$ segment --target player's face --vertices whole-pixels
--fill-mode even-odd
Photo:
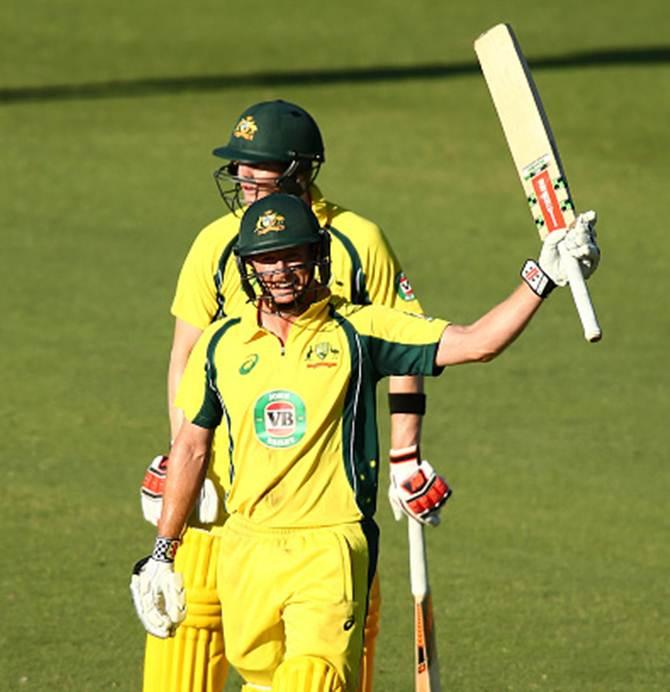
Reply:
[[[237,171],[237,176],[240,180],[240,186],[243,197],[244,204],[249,205],[279,190],[277,183],[278,178],[285,169],[287,165],[280,162],[269,162],[265,163],[253,164],[239,163]]]
[[[250,260],[255,273],[263,284],[266,292],[271,296],[274,303],[279,306],[291,304],[305,292],[313,277],[313,250],[309,245],[264,253],[255,256]]]

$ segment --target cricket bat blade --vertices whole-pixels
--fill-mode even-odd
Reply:
[[[560,230],[567,230],[575,219],[575,207],[553,133],[538,90],[524,55],[511,27],[500,23],[476,38],[474,46],[483,74],[501,124],[536,227],[542,240],[549,233]],[[563,252],[562,259],[567,272],[571,291],[587,342],[599,341],[602,334],[587,287],[576,260]]]

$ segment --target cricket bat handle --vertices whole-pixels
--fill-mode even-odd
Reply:
[[[415,624],[415,692],[441,692],[441,686],[434,628],[432,603],[428,579],[428,571],[424,538],[424,528],[422,524],[409,517],[408,524],[409,550],[410,554],[410,575],[411,589],[414,600]]]
[[[421,599],[425,598],[429,591],[427,569],[427,563],[423,530],[423,524],[408,516],[408,531],[410,566],[410,578],[411,592],[415,599]]]
[[[602,337],[602,333],[595,312],[588,289],[577,260],[571,255],[559,244],[559,250],[568,277],[569,285],[577,311],[583,327],[585,339],[591,343],[599,341]]]

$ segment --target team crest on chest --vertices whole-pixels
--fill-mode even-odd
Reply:
[[[259,397],[254,406],[254,426],[256,437],[264,446],[272,448],[286,448],[294,446],[304,437],[306,429],[306,408],[302,399],[296,393],[286,390],[272,390]]]
[[[340,350],[336,348],[331,344],[327,342],[321,342],[310,346],[305,357],[308,368],[329,367],[335,367],[339,362]]]
[[[233,133],[234,137],[243,139],[247,141],[251,141],[253,140],[258,129],[258,127],[254,120],[253,116],[246,116],[239,121]]]
[[[279,232],[285,230],[285,217],[271,210],[268,210],[260,215],[255,226],[255,233],[260,236],[264,235],[270,232]]]

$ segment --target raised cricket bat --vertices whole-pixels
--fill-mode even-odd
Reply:
[[[412,518],[408,518],[408,530],[410,565],[410,575],[411,591],[414,599],[415,621],[415,692],[440,692],[441,689],[437,656],[431,595],[429,586],[427,561],[422,524]]]
[[[475,50],[500,120],[535,223],[542,239],[550,232],[567,229],[575,218],[575,208],[553,134],[539,94],[519,44],[510,26],[506,24],[498,24],[480,36],[474,43]],[[568,275],[569,285],[587,340],[592,343],[601,339],[601,332],[584,278],[576,260],[566,253],[561,256]]]

